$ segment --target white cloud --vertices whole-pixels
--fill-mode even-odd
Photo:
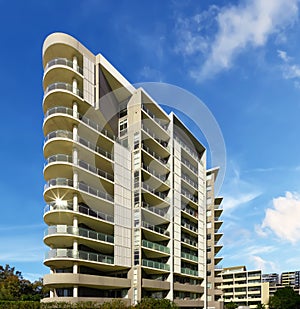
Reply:
[[[249,258],[251,259],[254,264],[255,268],[258,269],[262,270],[263,273],[269,272],[270,268],[272,271],[276,271],[277,268],[274,262],[270,261],[268,261],[264,259],[257,255],[254,255]]]
[[[276,198],[273,199],[273,208],[267,208],[264,220],[263,219],[262,228],[265,229],[270,229],[278,237],[283,240],[289,241],[294,244],[300,241],[300,224],[299,220],[300,214],[300,198],[298,194],[287,192],[285,196]]]
[[[224,200],[223,205],[225,210],[231,210],[241,205],[249,202],[253,200],[261,194],[257,192],[252,192],[254,193],[245,193],[237,194],[233,196],[224,196]]]
[[[228,69],[233,65],[233,61],[236,56],[247,49],[264,46],[271,35],[277,33],[281,33],[286,26],[291,24],[297,19],[298,7],[298,0],[292,0],[288,1],[284,0],[246,0],[242,4],[229,6],[221,8],[213,7],[199,15],[197,19],[191,18],[192,22],[179,23],[182,27],[182,32],[179,40],[184,40],[179,45],[178,49],[186,55],[194,54],[198,53],[199,57],[205,56],[204,64],[196,70],[191,71],[191,76],[199,82],[212,77],[221,71]],[[213,16],[217,24],[216,34],[212,40],[204,35],[201,27],[206,19],[207,15]],[[184,49],[183,42],[189,41]]]

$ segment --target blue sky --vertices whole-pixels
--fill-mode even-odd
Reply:
[[[221,193],[224,197],[223,233],[223,266],[246,265],[250,269],[261,268],[266,272],[294,270],[299,269],[300,215],[300,147],[299,143],[300,121],[300,62],[299,45],[300,41],[299,2],[295,0],[195,1],[111,1],[107,0],[39,1],[0,1],[0,40],[1,72],[0,77],[2,118],[0,125],[1,148],[0,153],[1,165],[0,192],[2,199],[0,222],[0,264],[8,263],[15,266],[29,279],[34,279],[49,271],[41,264],[46,248],[42,242],[44,226],[42,218],[44,203],[42,196],[43,188],[42,81],[41,49],[43,41],[48,34],[58,31],[70,33],[95,53],[101,53],[132,83],[153,81],[170,83],[182,87],[200,98],[212,111],[223,133],[227,152],[227,171]]]

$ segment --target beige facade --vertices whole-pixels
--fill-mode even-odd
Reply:
[[[222,280],[221,275],[222,270],[219,264],[221,262],[222,258],[219,253],[222,248],[220,241],[223,235],[220,230],[223,222],[219,219],[223,211],[221,204],[223,199],[219,197],[215,198],[214,186],[216,178],[218,173],[218,169],[212,169],[207,171],[206,181],[207,207],[206,215],[207,225],[207,309],[219,309],[223,308],[222,294],[222,290],[220,288]]]
[[[245,266],[235,266],[233,267],[223,268],[222,273],[222,283],[221,287],[223,291],[223,295],[224,305],[227,303],[233,302],[240,306],[249,306],[249,308],[256,308],[257,304],[262,304],[267,305],[269,301],[269,282],[262,282],[262,277],[261,270],[255,270],[247,271]]]
[[[101,55],[95,56],[70,35],[55,32],[45,40],[43,50],[44,75],[43,79],[44,95],[43,101],[44,119],[43,127],[45,138],[43,150],[46,161],[44,169],[45,186],[44,197],[46,204],[44,220],[48,227],[45,232],[44,243],[50,247],[43,263],[50,268],[50,274],[45,276],[43,283],[51,289],[50,297],[42,301],[93,301],[102,302],[117,298],[134,305],[143,297],[155,297],[173,300],[182,308],[206,308],[206,191],[206,150],[174,113],[167,114],[159,106],[142,88],[136,89]],[[221,249],[214,246],[215,253]],[[213,214],[219,217],[221,211]]]

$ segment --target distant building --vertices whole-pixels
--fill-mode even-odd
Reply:
[[[235,266],[233,267],[223,268],[222,273],[222,283],[221,288],[223,292],[223,297],[224,305],[232,301],[242,308],[246,306],[250,308],[256,308],[257,304],[263,304],[267,305],[269,300],[269,282],[262,282],[262,275],[261,270],[255,270],[247,271],[245,266]]]
[[[263,274],[262,277],[262,282],[269,282],[270,287],[271,286],[275,286],[279,284],[279,277],[278,273],[272,273],[270,274]]]

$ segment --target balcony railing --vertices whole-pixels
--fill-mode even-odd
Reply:
[[[75,235],[95,240],[102,241],[110,243],[114,243],[114,236],[105,234],[103,233],[97,232],[90,230],[78,227],[69,226],[65,226],[59,225],[61,226],[49,226],[46,230],[44,234],[44,236],[46,236],[58,234],[68,234]]]
[[[105,178],[111,181],[114,181],[114,175],[110,174],[103,170],[99,169],[92,165],[82,160],[78,160],[78,166],[93,173]],[[72,156],[67,155],[63,154],[56,154],[58,155],[53,155],[47,158],[45,164],[45,166],[51,163],[56,162],[65,162],[74,164],[73,161]]]
[[[191,245],[195,247],[197,247],[198,243],[197,241],[189,238],[187,238],[183,236],[181,237],[181,241],[187,244]]]
[[[100,190],[90,186],[82,182],[78,182],[78,189],[90,194],[94,195],[100,198],[104,199],[108,201],[113,202],[114,200],[113,196],[112,196],[106,192]],[[49,188],[53,186],[63,186],[72,187],[75,189],[74,185],[73,180],[68,179],[64,178],[54,178],[56,179],[51,179],[46,183],[45,188],[45,189]]]
[[[83,75],[83,69],[77,65],[75,66],[72,61],[66,58],[56,58],[51,60],[46,64],[45,69],[45,71],[49,68],[55,65],[60,65],[67,66],[73,69],[82,75]]]
[[[113,223],[114,221],[114,217],[111,215],[106,214],[102,212],[95,210],[92,209],[86,206],[78,204],[78,212],[82,214],[86,215],[99,219]],[[44,213],[46,213],[53,210],[68,210],[73,211],[73,205],[69,203],[68,204],[67,206],[58,206],[53,203],[53,205],[46,205],[44,209]]]
[[[198,232],[198,227],[190,223],[183,221],[181,221],[181,225],[186,228],[196,233]]]
[[[160,162],[168,168],[170,168],[170,166],[168,162],[166,161],[168,160],[161,157],[153,151],[148,147],[146,145],[142,144],[142,148],[149,154]]]
[[[198,153],[194,150],[193,150],[183,141],[176,135],[175,134],[175,138],[184,149],[197,161],[199,161],[200,158],[199,157]]]
[[[77,140],[74,140],[76,142],[98,153],[103,156],[107,157],[108,159],[113,160],[113,154],[83,138],[79,136],[78,136]],[[54,138],[58,137],[65,138],[69,139],[73,141],[73,135],[72,132],[65,130],[55,130],[57,131],[50,132],[45,138],[45,142],[46,142],[51,139]]]
[[[198,175],[198,169],[189,162],[189,161],[184,158],[182,158],[181,161],[184,165],[190,169],[194,174]]]
[[[155,261],[144,259],[142,261],[142,265],[146,267],[154,268],[163,270],[170,271],[170,266],[167,264]]]
[[[170,235],[169,231],[168,231],[165,229],[155,225],[153,225],[144,221],[142,221],[142,227],[146,228],[147,229],[151,230],[158,233],[169,237]]]
[[[168,130],[168,125],[165,124],[158,118],[148,109],[146,108],[145,104],[142,104],[142,108],[146,113],[149,116],[163,129],[166,131]]]
[[[144,239],[142,241],[142,246],[158,251],[169,254],[170,253],[170,249],[168,247],[155,243],[152,242]]]
[[[182,189],[181,191],[182,195],[183,195],[192,201],[197,204],[198,202],[198,198],[191,194],[187,191]]]
[[[159,208],[154,206],[150,206],[148,203],[144,202],[142,202],[142,207],[161,216],[167,218],[165,219],[169,219],[169,216],[167,212],[168,212],[168,209],[164,208],[165,209],[161,209]]]
[[[72,85],[64,82],[57,82],[52,84],[51,84],[47,87],[45,91],[45,95],[49,92],[53,90],[59,89],[60,90],[66,90],[82,98],[83,98],[83,93],[78,89],[74,89]]]
[[[116,141],[118,140],[117,136],[114,135],[103,128],[103,126],[98,124],[87,117],[79,113],[76,113],[76,118],[95,130],[113,140]],[[72,116],[74,116],[73,109],[66,107],[62,106],[58,106],[50,109],[45,113],[45,119],[51,115],[56,114],[66,114]]]
[[[167,150],[170,151],[169,147],[168,146],[168,142],[167,142],[155,135],[155,133],[153,132],[148,128],[144,125],[142,123],[142,129],[156,141]]]
[[[199,271],[195,270],[188,268],[181,267],[181,273],[195,276],[198,276],[198,272]]]
[[[189,176],[183,173],[182,172],[181,178],[183,179],[188,183],[194,188],[197,190],[198,190],[198,184],[192,180]]]
[[[161,174],[157,172],[153,169],[143,163],[142,165],[143,169],[149,172],[150,174],[159,179],[168,185],[170,184],[169,180],[167,180],[167,176],[165,174]]]
[[[46,253],[45,259],[56,259],[65,258],[78,259],[85,260],[93,262],[105,263],[110,264],[114,264],[114,258],[115,257],[106,255],[95,253],[83,251],[78,251],[71,249],[51,249],[50,251]]]
[[[148,184],[144,183],[142,183],[142,187],[146,190],[157,196],[162,199],[166,201],[167,202],[171,201],[170,200],[166,193],[157,191],[149,186]]]
[[[198,257],[195,255],[190,254],[185,252],[181,252],[181,257],[192,261],[198,262]]]
[[[183,211],[191,215],[196,218],[198,218],[198,212],[195,210],[185,205],[183,205],[182,208]]]

